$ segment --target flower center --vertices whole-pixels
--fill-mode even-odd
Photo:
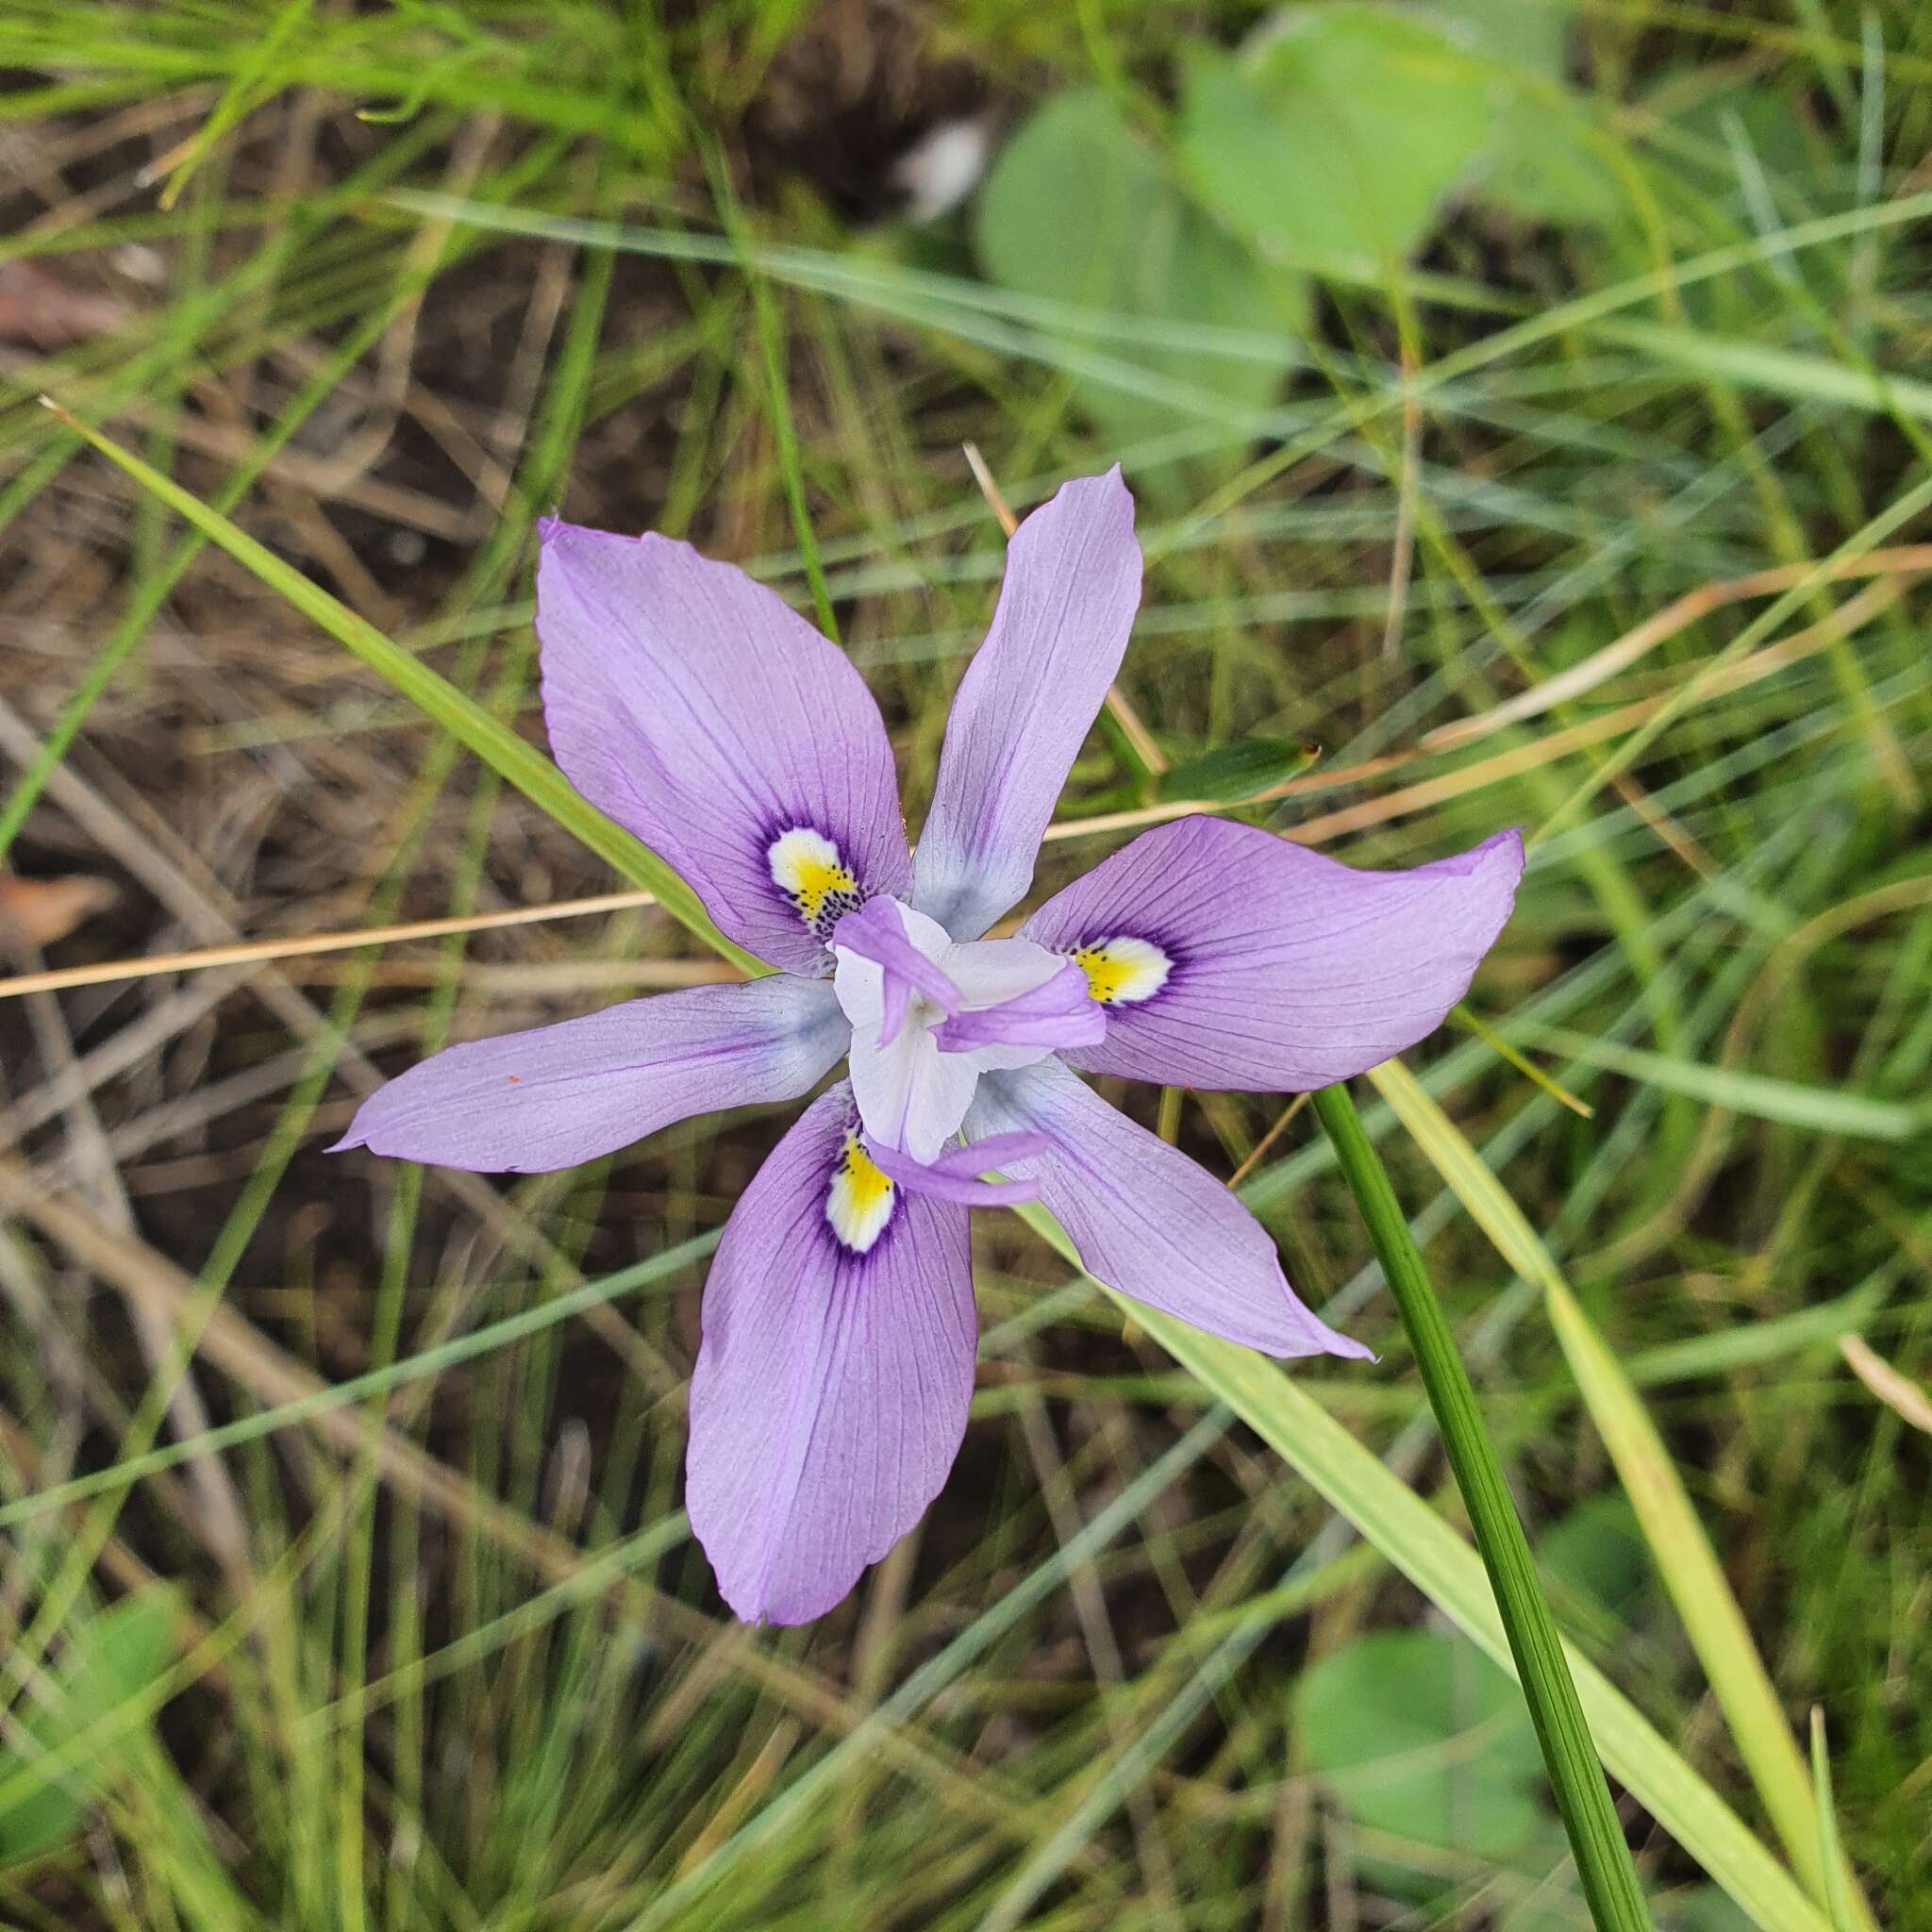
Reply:
[[[1054,1050],[1052,1042],[996,1041],[948,1052],[940,1043],[941,1031],[954,1016],[924,991],[912,991],[896,1033],[882,1041],[887,1009],[886,965],[847,946],[835,945],[835,991],[853,1030],[849,1072],[864,1131],[876,1142],[930,1164],[961,1128],[981,1073],[1035,1064]],[[1064,958],[1030,941],[1016,939],[956,943],[935,921],[901,905],[895,908],[909,944],[957,988],[960,1017],[985,1013],[1038,990],[1067,968]]]

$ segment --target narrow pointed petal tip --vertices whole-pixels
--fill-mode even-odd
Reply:
[[[1037,1046],[1053,1050],[1095,1045],[1106,1037],[1105,1009],[1091,996],[1087,974],[1071,960],[1041,984],[993,1006],[956,1012],[935,1029],[935,1042],[941,1053],[965,1053],[991,1046]]]
[[[1006,574],[990,629],[960,682],[945,732],[933,803],[919,841],[914,903],[960,941],[975,940],[1028,891],[1041,841],[1075,757],[1120,666],[1141,591],[1141,556],[1134,532],[1134,505],[1117,465],[1103,475],[1073,479],[1021,525],[1008,546]]]
[[[1035,1157],[1046,1149],[1043,1136],[1013,1134],[952,1150],[926,1164],[866,1137],[867,1153],[884,1174],[909,1191],[969,1207],[1014,1206],[1040,1198],[1040,1185],[1034,1180],[984,1181],[977,1176],[1012,1160]]]
[[[1069,1049],[1068,1060],[1085,1071],[1207,1089],[1299,1092],[1351,1077],[1429,1036],[1459,999],[1509,918],[1525,858],[1520,831],[1508,829],[1462,853],[1403,871],[1360,871],[1256,827],[1193,815],[1144,833],[1051,900],[1022,925],[1023,937],[1088,962],[1108,1015],[1107,1036],[1097,1046]]]
[[[1071,1236],[1087,1271],[1117,1291],[1202,1329],[1278,1357],[1292,1358],[1320,1354],[1373,1360],[1369,1348],[1327,1325],[1291,1291],[1269,1234],[1235,1196],[1192,1160],[1120,1113],[1058,1061],[1050,1059],[1025,1070],[992,1074],[981,1082],[967,1122],[974,1141],[1020,1131],[1042,1135],[1049,1144],[1042,1155],[1002,1160],[1002,1171],[1040,1183],[1041,1200]]]
[[[1046,1153],[1051,1145],[1045,1135],[1035,1132],[1016,1132],[988,1137],[947,1151],[933,1165],[939,1172],[974,1175],[1022,1159],[1032,1158]]]

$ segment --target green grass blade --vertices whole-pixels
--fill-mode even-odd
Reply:
[[[1827,1901],[1836,1932],[1855,1932],[1855,1927],[1870,1922],[1856,1911],[1846,1880],[1846,1870],[1838,1834],[1824,1710],[1815,1705],[1810,1712],[1810,1752],[1813,1784],[1820,1826],[1820,1857],[1826,1873]]]
[[[1499,1459],[1480,1416],[1474,1392],[1406,1218],[1344,1086],[1318,1090],[1312,1103],[1360,1210],[1403,1321],[1491,1581],[1591,1917],[1602,1930],[1648,1927],[1649,1917],[1630,1857]]]
[[[1271,1362],[1120,1296],[1121,1307],[1208,1388],[1223,1399],[1450,1619],[1503,1668],[1513,1669],[1509,1649],[1479,1557],[1442,1519]],[[1586,1658],[1569,1649],[1568,1663],[1603,1762],[1764,1932],[1828,1932],[1827,1922],[1716,1792]]]
[[[147,632],[148,625],[199,554],[206,538],[191,532],[138,584],[126,614],[105,644],[48,733],[39,756],[20,774],[0,808],[0,861],[4,858],[43,789],[48,775],[60,762],[114,678]],[[393,300],[374,311],[328,358],[253,444],[244,459],[225,479],[213,501],[219,512],[238,503],[356,362],[377,341],[402,305],[432,279],[426,272],[400,290]]]
[[[192,176],[219,142],[240,124],[257,102],[275,91],[272,75],[278,56],[308,20],[314,0],[289,0],[249,53],[244,64],[233,75],[216,106],[171,172],[158,202],[163,211],[173,208]]]
[[[1829,1880],[1818,1852],[1822,1828],[1805,1765],[1740,1607],[1660,1437],[1634,1387],[1516,1205],[1478,1155],[1404,1066],[1391,1060],[1371,1074],[1378,1091],[1507,1263],[1543,1292],[1559,1341],[1749,1772],[1790,1857],[1815,1899],[1824,1901]]]
[[[754,975],[771,970],[719,933],[691,888],[659,858],[578,794],[556,766],[477,703],[199,499],[100,432],[48,400],[46,405],[61,422],[391,684],[398,691],[634,885],[656,894],[662,908],[720,955]]]
[[[1099,1511],[1056,1554],[989,1605],[969,1625],[907,1676],[845,1739],[778,1797],[652,1900],[650,1906],[625,1927],[625,1932],[665,1932],[691,1923],[686,1910],[695,1898],[728,1875],[735,1865],[778,1840],[823,1799],[834,1800],[890,1726],[908,1722],[1021,1619],[1028,1608],[1048,1597],[1089,1555],[1106,1547],[1169,1483],[1225,1432],[1226,1414],[1213,1410],[1192,1426]]]
[[[763,369],[767,407],[777,451],[781,480],[795,538],[811,593],[815,618],[822,632],[835,642],[841,641],[809,514],[797,432],[791,404],[784,330],[768,277],[758,265],[755,248],[730,183],[729,173],[712,143],[703,144],[704,159],[721,217],[727,226],[751,299]]]
[[[1737,1112],[1792,1127],[1856,1138],[1898,1141],[1923,1131],[1926,1121],[1918,1108],[1865,1095],[1729,1069],[1632,1047],[1562,1027],[1532,1024],[1516,1028],[1533,1043],[1546,1046],[1618,1074]]]

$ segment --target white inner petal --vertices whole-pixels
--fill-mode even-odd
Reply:
[[[941,963],[958,987],[968,1008],[978,1008],[1001,1004],[1048,982],[1065,964],[1063,958],[1027,940],[1010,938],[955,944]]]
[[[960,1129],[981,1073],[1034,1065],[1051,1053],[1047,1047],[993,1045],[960,1054],[941,1054],[931,1034],[946,1016],[939,1007],[915,991],[900,1032],[888,1047],[878,1044],[884,1011],[884,969],[875,962],[838,947],[834,990],[853,1030],[849,1073],[864,1129],[876,1141],[929,1164]],[[1032,942],[1019,939],[955,943],[934,919],[901,907],[905,929],[915,947],[950,975],[969,1010],[996,1006],[1045,983],[1066,964],[1060,957]]]

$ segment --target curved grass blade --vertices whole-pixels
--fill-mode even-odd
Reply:
[[[46,397],[42,401],[61,422],[391,684],[398,691],[634,885],[653,892],[664,909],[722,956],[754,976],[772,970],[726,939],[709,920],[692,890],[663,860],[578,794],[557,766],[470,697],[185,489]]]
[[[1923,1131],[1928,1123],[1922,1108],[1843,1090],[1819,1087],[1637,1048],[1566,1028],[1531,1024],[1518,1029],[1530,1041],[1663,1090],[1779,1124],[1821,1133],[1897,1141]]]

